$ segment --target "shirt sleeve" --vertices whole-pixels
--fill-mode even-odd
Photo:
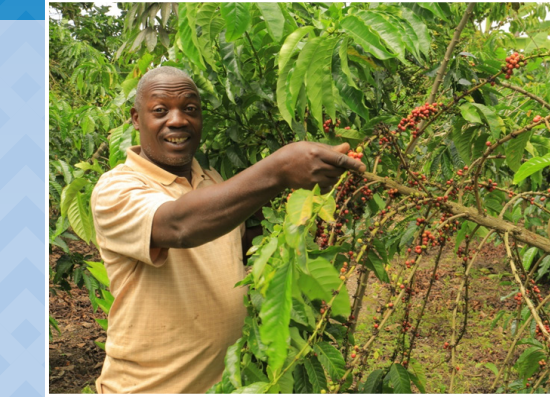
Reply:
[[[168,248],[150,248],[153,219],[155,213],[162,204],[175,199],[155,189],[129,174],[110,176],[104,175],[97,184],[93,191],[91,204],[98,243],[101,249],[105,249],[124,256],[129,257],[154,266],[162,266],[166,260],[168,253]]]

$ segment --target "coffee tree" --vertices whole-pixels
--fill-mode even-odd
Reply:
[[[452,308],[452,336],[444,345],[452,371],[448,391],[454,391],[458,371],[457,348],[468,329],[471,269],[484,244],[504,244],[518,310],[505,315],[515,317],[515,338],[504,361],[490,365],[495,375],[492,392],[548,392],[550,335],[548,300],[537,285],[548,278],[550,243],[548,166],[550,162],[550,106],[547,4],[525,3],[350,3],[142,3],[121,5],[125,22],[117,47],[105,45],[95,53],[99,58],[73,70],[70,79],[78,93],[90,97],[84,110],[71,103],[50,126],[52,136],[79,140],[91,133],[94,143],[79,163],[51,159],[52,168],[62,171],[51,179],[51,201],[59,203],[61,223],[67,219],[78,237],[93,243],[94,236],[89,213],[89,195],[99,174],[125,160],[124,149],[139,140],[125,116],[132,102],[140,76],[159,64],[179,67],[190,73],[202,93],[204,121],[203,143],[196,156],[203,167],[214,167],[227,179],[291,142],[303,140],[334,144],[350,142],[349,155],[364,162],[368,172],[345,174],[329,194],[322,195],[319,190],[286,192],[263,210],[264,235],[256,239],[248,254],[249,275],[238,285],[249,287],[245,302],[248,312],[242,336],[227,352],[223,379],[210,390],[219,393],[266,393],[411,392],[411,385],[425,393],[426,379],[424,364],[415,358],[415,345],[445,247],[454,247],[456,269],[461,275],[459,290]],[[353,337],[372,274],[392,291],[386,303],[378,308],[369,339],[360,342]],[[374,343],[390,321],[400,323],[390,365],[372,371],[367,362]],[[435,256],[429,285],[419,308],[411,305],[418,268],[427,254]],[[60,94],[53,93],[49,106],[60,110]],[[102,279],[100,264],[92,264],[93,274]],[[79,168],[61,181],[64,169]],[[517,358],[519,345],[528,345]]]

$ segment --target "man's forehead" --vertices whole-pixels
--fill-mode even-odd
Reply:
[[[186,97],[194,96],[199,97],[198,89],[193,81],[189,78],[180,76],[166,75],[158,75],[153,79],[144,87],[146,92],[149,92],[153,96],[163,95],[161,91],[184,93]]]

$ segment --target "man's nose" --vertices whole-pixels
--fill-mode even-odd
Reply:
[[[183,127],[188,125],[188,121],[185,113],[178,109],[177,109],[170,111],[168,115],[167,126],[170,127],[174,128]]]

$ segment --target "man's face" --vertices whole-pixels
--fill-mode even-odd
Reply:
[[[165,75],[159,75],[149,82],[143,89],[143,94],[139,111],[132,107],[131,111],[134,127],[140,131],[140,138],[143,156],[163,169],[176,174],[190,170],[193,157],[200,144],[202,127],[202,114],[200,100],[196,87],[191,80],[177,76]]]

